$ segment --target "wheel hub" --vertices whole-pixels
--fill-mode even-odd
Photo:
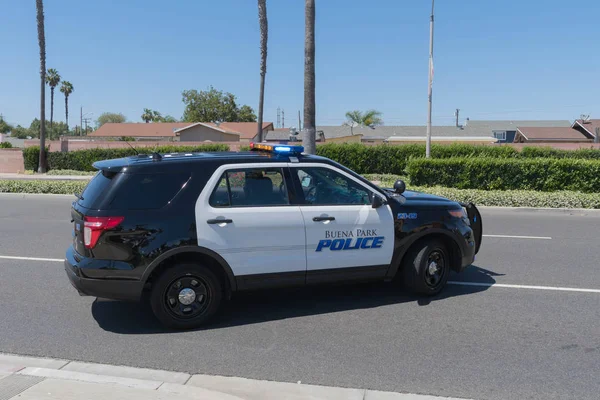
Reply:
[[[193,303],[196,299],[196,294],[194,290],[189,288],[184,288],[179,292],[178,299],[181,304],[185,305],[189,305]]]
[[[430,275],[434,275],[439,271],[439,267],[437,263],[438,262],[433,261],[429,264],[428,269],[429,276]]]

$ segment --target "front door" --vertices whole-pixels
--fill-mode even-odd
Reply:
[[[305,239],[304,222],[299,206],[290,204],[288,188],[283,174],[288,164],[254,164],[244,165],[232,165],[220,167],[211,178],[202,192],[196,204],[196,217],[198,245],[214,251],[224,258],[231,268],[240,289],[244,289],[293,284],[304,284],[306,271]]]
[[[306,237],[307,283],[352,280],[362,278],[384,278],[392,259],[394,243],[394,228],[392,211],[387,204],[377,208],[372,208],[371,203],[372,196],[377,195],[370,187],[346,172],[329,165],[319,164],[305,164],[297,165],[291,164],[292,177],[296,182],[296,188],[301,187],[301,210],[306,228]]]

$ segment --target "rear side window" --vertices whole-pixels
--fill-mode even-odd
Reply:
[[[158,209],[166,205],[184,188],[190,177],[190,173],[138,174],[125,174],[121,173],[113,174],[99,172],[90,183],[82,195],[83,199],[78,202],[84,207],[104,210],[119,209],[135,209],[139,210]]]
[[[163,207],[176,196],[190,178],[190,174],[125,174],[125,179],[119,185],[119,187],[110,203],[110,209],[158,209]]]
[[[238,169],[226,171],[221,177],[210,198],[209,203],[212,207],[227,207],[280,206],[289,204],[288,193],[281,168],[255,168],[251,169]]]

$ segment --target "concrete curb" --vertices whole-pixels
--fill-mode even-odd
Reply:
[[[41,358],[0,353],[0,390],[2,385],[2,375],[15,375],[45,378],[41,383],[62,382],[59,386],[66,393],[70,393],[69,385],[80,385],[74,382],[93,384],[85,387],[92,391],[96,389],[100,391],[106,389],[107,385],[116,385],[120,387],[139,390],[139,398],[147,398],[149,393],[161,393],[171,396],[181,396],[202,399],[227,400],[276,400],[280,399],[309,400],[340,400],[344,399],[357,400],[466,400],[453,398],[413,394],[405,394],[372,390],[312,385],[307,384],[269,381],[233,377],[215,376],[198,374],[192,375],[184,373],[142,368],[80,362],[59,359]]]

